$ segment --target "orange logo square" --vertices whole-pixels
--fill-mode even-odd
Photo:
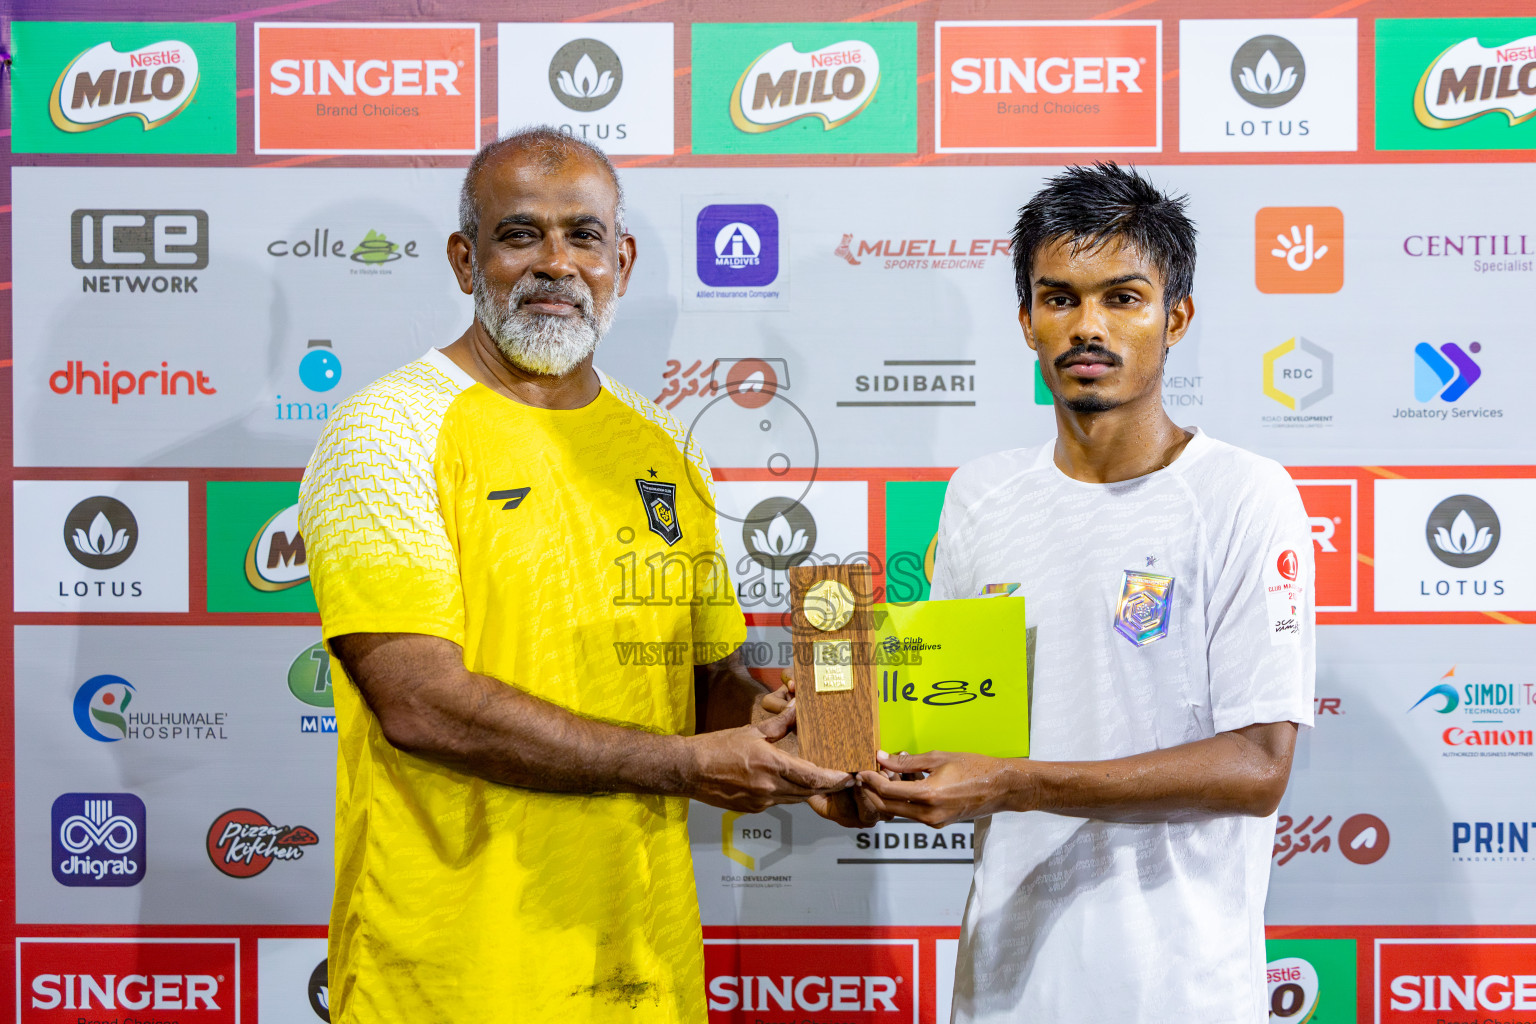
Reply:
[[[255,24],[255,153],[367,154],[473,154],[479,146],[479,26],[475,23],[380,24],[374,23]]]
[[[1305,508],[1314,549],[1316,584],[1316,611],[1353,612],[1357,610],[1357,515],[1356,482],[1352,480],[1317,480],[1299,479],[1295,481]]]
[[[1342,289],[1344,281],[1344,218],[1341,210],[1334,207],[1266,207],[1258,211],[1255,222],[1255,277],[1258,290],[1267,294],[1336,293]]]
[[[986,22],[937,22],[936,27],[936,152],[1160,151],[1161,147],[1161,21],[1114,21]]]

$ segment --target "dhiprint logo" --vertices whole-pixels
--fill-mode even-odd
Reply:
[[[1422,342],[1416,345],[1414,352],[1414,387],[1416,400],[1425,404],[1437,397],[1446,402],[1456,402],[1482,375],[1482,369],[1463,348],[1452,342],[1442,344],[1438,351],[1430,344]],[[1468,347],[1473,355],[1481,351],[1481,344],[1473,341]]]
[[[263,524],[251,542],[245,557],[245,575],[248,583],[255,589],[265,592],[277,592],[298,586],[308,580],[307,555],[303,539],[299,532],[298,519],[298,505],[295,503],[275,514]]]
[[[73,702],[73,712],[76,723],[85,735],[100,742],[116,742],[126,738],[128,731],[126,713],[136,691],[134,685],[117,675],[103,674],[88,679],[77,689]]]
[[[777,214],[772,207],[762,204],[706,205],[696,218],[697,272],[701,282],[712,287],[751,287],[771,284],[779,275],[779,227]]]
[[[86,132],[126,117],[137,117],[147,132],[180,114],[194,98],[199,81],[197,52],[188,44],[177,40],[166,40],[120,54],[110,42],[103,42],[83,52],[65,67],[50,98],[50,116],[55,126],[66,132]]]
[[[1305,81],[1306,74],[1305,61],[1299,49],[1287,39],[1277,35],[1259,35],[1245,42],[1234,55],[1231,67],[1232,83],[1239,96],[1254,107],[1275,108],[1287,104],[1299,94]]]
[[[550,62],[548,71],[550,88],[555,97],[568,108],[585,113],[599,110],[607,106],[618,96],[623,83],[623,68],[619,57],[611,47],[596,39],[582,38],[567,43],[558,50]]]
[[[1267,294],[1332,293],[1341,290],[1344,282],[1344,223],[1342,211],[1333,207],[1278,207],[1260,209],[1255,218],[1256,283],[1258,290]]]
[[[1458,494],[1444,499],[1432,511],[1426,522],[1426,539],[1432,553],[1444,564],[1461,569],[1474,567],[1488,560],[1496,552],[1500,538],[1500,522],[1492,506],[1480,498],[1469,494]]]
[[[146,810],[141,798],[129,793],[65,793],[52,804],[52,871],[58,883],[73,887],[123,887],[135,885],[143,880],[146,866]]]
[[[215,819],[207,834],[206,847],[211,863],[223,874],[236,878],[249,878],[262,873],[275,861],[297,861],[303,857],[304,847],[318,844],[319,836],[306,826],[275,826],[261,813],[250,809],[238,808],[226,812]]]
[[[802,54],[790,41],[774,47],[751,62],[736,83],[730,99],[731,122],[742,131],[752,133],[770,132],[804,118],[819,118],[825,131],[832,131],[861,114],[874,99],[880,85],[880,60],[874,46],[860,40],[843,40]]]
[[[139,534],[137,521],[128,506],[113,497],[97,495],[85,499],[74,506],[65,519],[63,530],[65,546],[75,561],[91,569],[104,570],[114,568],[130,558],[137,545]]]

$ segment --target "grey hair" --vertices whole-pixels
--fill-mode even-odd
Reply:
[[[474,193],[474,185],[485,164],[506,150],[524,150],[536,155],[547,170],[554,170],[571,153],[586,153],[601,163],[611,178],[616,194],[616,214],[615,237],[625,234],[625,210],[624,191],[615,167],[605,153],[593,143],[558,130],[551,125],[536,125],[523,128],[484,145],[474,156],[468,167],[460,190],[459,207],[460,232],[472,240],[477,239],[480,212]]]

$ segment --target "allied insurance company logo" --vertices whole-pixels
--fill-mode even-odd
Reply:
[[[235,939],[69,939],[17,937],[18,1021],[22,1024],[78,1024],[81,1020],[174,1021],[178,1024],[234,1024],[238,1020],[239,942]]]
[[[833,130],[863,113],[875,97],[880,85],[880,59],[874,47],[860,39],[848,39],[802,53],[791,41],[775,46],[749,63],[734,86],[729,102],[731,121],[739,130],[750,133],[770,132],[805,118],[819,119],[824,130]]]
[[[1442,751],[1444,757],[1476,757],[1531,756],[1536,747],[1536,730],[1521,728],[1526,710],[1536,707],[1536,683],[1464,683],[1458,680],[1454,665],[1407,710],[1421,717],[1431,713],[1441,716],[1455,716],[1442,718],[1439,737],[1443,746],[1454,749]]]
[[[1536,940],[1525,938],[1383,938],[1375,940],[1375,1002],[1378,1009],[1377,1024],[1442,1024],[1454,1020],[1514,1020],[1502,1015],[1513,1009],[1525,1013],[1536,1009]]]
[[[308,580],[307,553],[298,525],[298,504],[294,503],[279,511],[264,522],[250,542],[244,561],[245,578],[253,589],[268,593],[286,590],[299,586]]]
[[[556,51],[549,64],[548,75],[551,92],[560,103],[573,110],[584,113],[600,111],[618,97],[623,84],[623,66],[618,54],[604,42],[589,38],[578,38],[565,44]]]
[[[762,204],[716,204],[703,207],[696,218],[696,266],[699,280],[710,287],[757,287],[772,283],[779,275],[779,224],[777,215],[772,207]]]
[[[1257,212],[1255,220],[1255,281],[1259,291],[1268,294],[1313,294],[1338,292],[1344,284],[1344,220],[1342,211],[1334,207],[1265,207]]]
[[[169,39],[120,53],[111,42],[102,42],[82,52],[65,66],[49,98],[49,117],[58,129],[72,133],[87,132],[125,118],[137,118],[146,131],[159,127],[184,111],[196,95],[200,78],[197,52],[187,42]]]
[[[315,831],[303,825],[273,825],[269,819],[258,811],[246,808],[236,808],[223,813],[210,825],[206,840],[206,851],[213,866],[227,876],[244,879],[261,874],[275,861],[291,862],[302,859],[305,847],[317,845],[320,839]]]
[[[1161,21],[976,22],[937,22],[934,64],[938,67],[935,148],[939,152],[1155,151],[1161,149]]]
[[[257,22],[254,27],[256,60],[255,152],[260,153],[474,154],[479,140],[479,23],[330,23],[282,24]]]
[[[1477,36],[1462,39],[1439,54],[1426,68],[1416,87],[1413,104],[1415,117],[1423,127],[1437,130],[1454,127],[1486,115],[1503,114],[1510,126],[1521,124],[1536,115],[1536,33],[1497,46],[1484,46]]]
[[[59,884],[72,887],[125,887],[140,884],[146,872],[146,810],[141,798],[129,793],[65,793],[54,801],[51,812],[52,872]]]
[[[64,545],[76,562],[90,569],[105,570],[119,566],[131,557],[137,545],[140,531],[135,515],[126,504],[111,496],[95,495],[78,502],[65,517],[63,528]]]
[[[920,995],[917,970],[918,939],[824,939],[807,937],[793,940],[767,939],[705,939],[706,994],[711,1022],[745,1022],[763,1019],[765,1012],[773,1019],[857,1021],[861,1024],[910,1024],[917,1019]]]

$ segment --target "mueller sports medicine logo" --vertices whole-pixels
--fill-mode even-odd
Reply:
[[[103,42],[83,52],[65,67],[50,96],[49,113],[54,125],[65,132],[86,132],[126,117],[138,117],[146,131],[158,127],[181,113],[193,99],[199,83],[198,57],[191,45],[177,40],[164,40],[120,54],[110,42]]]
[[[842,234],[840,243],[833,249],[833,255],[852,266],[869,265],[885,270],[984,269],[993,257],[1007,258],[1011,252],[1011,240],[1004,238],[907,238],[863,239],[849,232]]]
[[[99,495],[78,502],[66,517],[63,530],[65,547],[75,560],[88,568],[102,570],[114,568],[126,561],[133,554],[140,533],[137,521],[128,506],[112,497]]]
[[[77,1024],[82,1021],[173,1022],[177,1024],[233,1024],[238,1018],[238,941],[233,939],[51,939],[17,938],[18,1021],[22,1024]]]
[[[136,885],[143,880],[146,864],[146,810],[141,799],[130,793],[66,793],[55,799],[52,808],[52,872],[58,883],[73,887],[123,887]]]
[[[209,261],[209,223],[206,211],[193,209],[76,209],[71,216],[71,260],[74,268],[93,272],[82,276],[82,293],[116,293],[197,294],[197,276],[185,272],[207,268]],[[170,274],[152,274],[147,271],[174,271]]]
[[[837,42],[803,54],[789,41],[771,49],[750,62],[738,80],[729,100],[731,121],[738,129],[751,133],[769,132],[804,118],[818,118],[825,130],[833,130],[861,114],[874,99],[880,84],[880,61],[876,49],[864,41],[853,39]]]
[[[1536,35],[1531,35],[1496,46],[1484,46],[1477,37],[1466,38],[1445,49],[1425,70],[1414,94],[1414,114],[1420,124],[1429,129],[1450,128],[1486,115],[1503,114],[1510,126],[1518,125],[1536,115]]]
[[[710,939],[705,941],[706,993],[711,1024],[745,1024],[760,1020],[833,1020],[870,1024],[909,1024],[917,1018],[920,997],[916,939],[843,940],[810,938],[799,940],[755,939]]]
[[[409,23],[401,24],[339,23],[255,24],[256,76],[255,151],[281,153],[472,154],[478,143],[478,24]]]
[[[274,826],[262,813],[246,808],[237,808],[220,815],[211,825],[206,838],[207,853],[213,865],[223,874],[237,878],[248,878],[262,873],[275,861],[297,861],[303,857],[305,847],[318,844],[319,836],[306,826]]]
[[[940,22],[936,24],[937,152],[975,152],[1154,151],[1161,148],[1161,22],[1069,22]]]
[[[758,287],[772,283],[779,275],[779,224],[777,215],[772,207],[762,204],[710,205],[701,209],[696,219],[697,273],[702,284],[718,288]]]
[[[276,592],[296,587],[308,580],[307,554],[298,524],[298,504],[293,504],[280,511],[263,523],[247,549],[244,565],[246,581],[255,589],[265,592]]]
[[[1452,1021],[1512,1021],[1528,1017],[1536,1007],[1536,939],[1512,938],[1384,938],[1375,940],[1375,1000],[1380,1024],[1448,1024]]]

